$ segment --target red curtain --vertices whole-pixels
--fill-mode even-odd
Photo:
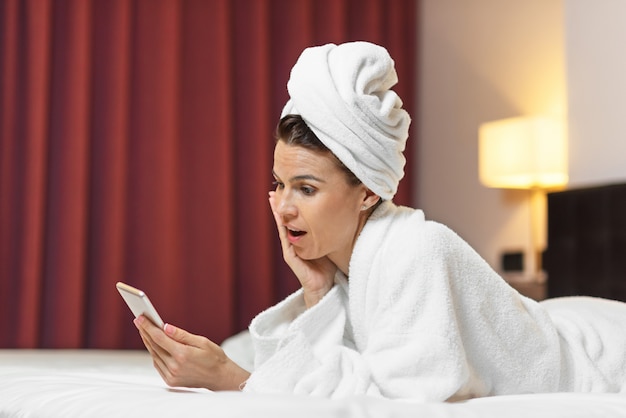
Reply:
[[[101,348],[138,348],[142,346],[128,311],[114,288],[115,281],[123,281],[144,289],[166,321],[218,341],[246,327],[253,316],[297,288],[297,282],[284,265],[267,202],[267,192],[271,187],[273,130],[287,96],[286,85],[290,69],[305,46],[365,39],[386,46],[394,58],[401,81],[396,89],[414,117],[417,0],[0,0],[0,347]],[[411,160],[396,201],[405,204],[411,203]]]

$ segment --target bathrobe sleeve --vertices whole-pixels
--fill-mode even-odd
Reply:
[[[336,284],[322,300],[308,310],[305,307],[302,290],[296,292],[280,303],[258,315],[252,322],[249,328],[254,345],[255,359],[255,369],[243,389],[250,392],[303,394],[330,397],[342,397],[357,394],[379,395],[378,389],[373,383],[366,362],[354,348],[353,343],[346,338],[347,316],[347,284],[344,278],[339,277]]]
[[[440,224],[424,222],[418,213],[408,212],[392,219],[386,218],[369,220],[356,245],[350,267],[349,287],[340,280],[318,304],[306,311],[300,290],[254,319],[250,327],[256,353],[255,368],[244,390],[248,391],[305,394],[338,397],[361,394],[424,401],[439,401],[497,394],[553,390],[558,385],[559,349],[557,338],[545,314],[530,301],[524,299],[499,278],[477,254],[458,236]]]

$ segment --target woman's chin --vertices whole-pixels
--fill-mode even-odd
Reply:
[[[322,257],[316,254],[311,254],[311,252],[307,251],[306,250],[306,249],[294,247],[294,250],[296,254],[300,259],[308,261],[314,260]]]

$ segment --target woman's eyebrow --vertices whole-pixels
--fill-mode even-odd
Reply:
[[[301,175],[295,176],[290,179],[291,182],[306,180],[311,180],[322,183],[325,183],[325,180],[319,178],[313,175],[307,174],[303,175]]]
[[[326,183],[326,181],[315,176],[310,174],[305,174],[301,175],[298,175],[291,178],[290,181],[291,182],[306,180],[311,180],[322,183]],[[277,179],[281,178],[274,172],[276,171],[272,170],[272,175]]]

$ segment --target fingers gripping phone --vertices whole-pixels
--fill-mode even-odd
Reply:
[[[163,328],[165,324],[150,301],[147,295],[143,291],[121,282],[117,282],[116,287],[124,300],[136,318],[143,315],[150,320],[161,329]]]

